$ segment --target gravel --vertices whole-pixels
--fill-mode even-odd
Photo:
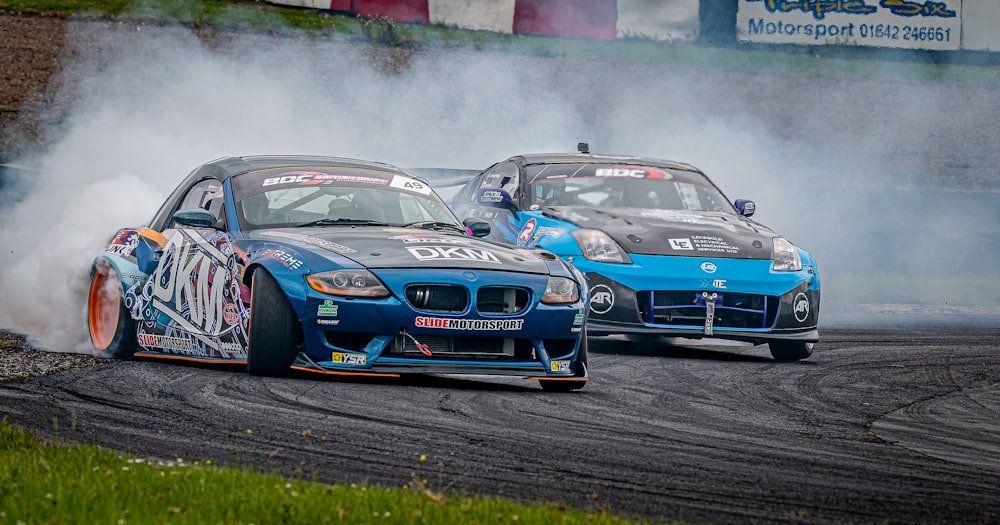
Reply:
[[[6,331],[0,331],[0,382],[29,377],[43,376],[66,369],[91,366],[108,360],[88,355],[42,351],[32,348],[24,336]]]

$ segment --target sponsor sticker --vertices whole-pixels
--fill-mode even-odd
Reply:
[[[696,235],[691,237],[694,249],[704,252],[713,252],[731,254],[735,254],[739,252],[739,248],[729,244],[726,240],[721,237],[700,235]]]
[[[344,254],[356,253],[356,250],[342,244],[312,236],[297,234],[286,232],[273,231],[263,232],[264,235],[287,238],[329,250],[337,253]]]
[[[464,238],[436,235],[418,235],[413,234],[409,235],[400,235],[389,237],[389,239],[402,241],[405,244],[424,244],[428,243],[447,244],[460,244],[465,245],[469,244],[469,240]]]
[[[333,352],[332,355],[331,361],[335,363],[347,365],[358,365],[362,366],[366,365],[366,354],[360,354],[337,352]]]
[[[435,328],[449,330],[495,331],[518,331],[522,329],[524,319],[453,319],[447,318],[425,317],[415,317],[415,326],[422,328]]]
[[[479,201],[485,203],[499,203],[503,201],[503,194],[498,190],[487,190],[480,193]]]
[[[613,292],[607,285],[600,284],[590,288],[590,311],[596,314],[604,314],[608,312],[613,308],[615,299]]]
[[[156,335],[156,334],[139,333],[137,336],[139,344],[144,347],[159,348],[176,351],[180,353],[193,353],[191,342],[189,339]]]
[[[241,355],[245,355],[245,351],[241,345],[237,342],[220,342],[220,347],[219,347],[223,354],[228,354],[227,356]]]
[[[550,362],[550,372],[570,372],[570,360],[554,360]]]
[[[329,174],[318,172],[300,172],[288,172],[280,176],[264,179],[262,186],[282,185],[287,184],[314,185],[329,185],[337,182],[362,183],[380,185],[385,185],[389,183],[387,179],[376,177],[353,175],[333,174]]]
[[[700,266],[703,271],[707,273],[713,273],[717,270],[717,266],[713,263],[708,261],[704,261]]]
[[[690,251],[695,250],[690,238],[670,238],[668,240],[670,245],[673,250],[681,250]]]
[[[237,324],[240,320],[240,314],[238,309],[235,304],[229,303],[224,306],[223,311],[223,318],[226,323],[231,326]]]
[[[575,315],[573,325],[575,326],[579,326],[583,324],[584,318],[584,312],[581,308]]]
[[[339,305],[334,304],[332,300],[325,300],[324,303],[318,306],[317,315],[321,317],[336,317],[338,314]]]
[[[282,250],[274,249],[267,249],[262,255],[276,259],[289,269],[296,270],[300,268],[302,264],[302,260],[296,258],[291,254]]]
[[[810,306],[808,298],[804,293],[798,293],[793,300],[793,310],[796,320],[800,322],[805,322],[809,315],[810,310]]]
[[[595,176],[599,177],[616,178],[638,178],[661,179],[667,179],[671,178],[669,174],[663,172],[652,168],[636,166],[608,166],[610,167],[595,169]]]
[[[499,258],[491,251],[484,249],[477,249],[469,247],[445,246],[420,246],[416,247],[405,247],[418,261],[439,260],[464,260],[486,262],[500,264]]]

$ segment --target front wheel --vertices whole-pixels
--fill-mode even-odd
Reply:
[[[91,342],[100,353],[108,357],[119,359],[126,359],[132,357],[137,347],[136,325],[129,312],[125,307],[123,288],[118,274],[112,266],[105,263],[97,266],[92,277],[88,300],[88,325]]]
[[[296,354],[298,319],[287,298],[274,277],[263,268],[258,268],[252,276],[247,358],[247,370],[254,375],[278,377],[288,375]]]
[[[588,342],[586,333],[585,331],[582,337],[575,368],[575,373],[573,378],[561,379],[540,379],[539,383],[542,389],[546,391],[559,392],[568,392],[582,389],[586,385],[589,375],[588,368]]]
[[[774,359],[778,361],[797,361],[810,357],[813,351],[814,343],[809,343],[789,341],[775,341],[769,343],[769,349]]]

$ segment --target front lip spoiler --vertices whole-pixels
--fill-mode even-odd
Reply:
[[[309,358],[304,352],[300,352],[291,367],[296,370],[329,374],[333,375],[395,377],[406,374],[446,374],[508,376],[523,377],[531,379],[580,379],[570,374],[558,374],[547,375],[541,363],[519,366],[492,367],[481,363],[457,364],[453,363],[441,364],[430,362],[396,363],[380,364],[376,363],[370,368],[331,368],[320,365]]]
[[[814,343],[819,341],[819,334],[816,326],[790,330],[772,330],[765,332],[735,331],[730,329],[714,327],[712,336],[706,336],[703,328],[651,327],[634,323],[627,323],[589,319],[587,323],[588,336],[605,336],[617,334],[652,335],[671,337],[682,337],[692,339],[711,339],[741,341],[756,344],[761,344],[773,341],[792,341]]]

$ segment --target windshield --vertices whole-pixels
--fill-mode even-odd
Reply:
[[[634,208],[691,211],[736,212],[722,193],[701,173],[638,165],[589,164],[571,164],[540,164],[528,166],[528,183],[531,199],[529,206],[535,209],[545,206],[585,206],[593,208]]]
[[[232,181],[238,219],[242,229],[251,229],[304,226],[404,225],[423,222],[454,224],[458,228],[464,230],[442,200],[423,181],[402,175],[383,171],[323,166],[304,168],[281,168],[257,171],[234,177]]]

